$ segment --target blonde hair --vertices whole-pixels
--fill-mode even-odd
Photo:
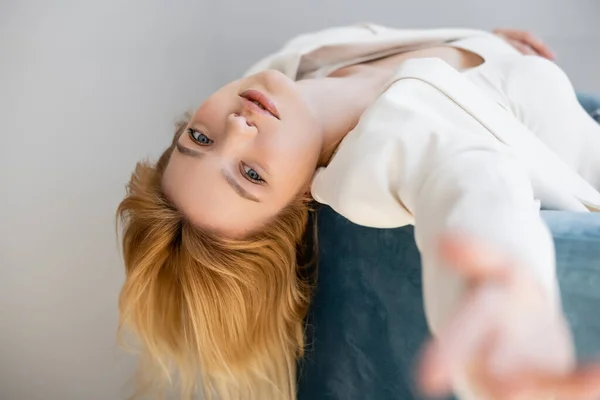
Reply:
[[[179,124],[173,143],[162,155],[156,164],[144,162],[138,163],[127,187],[127,194],[118,207],[117,217],[122,227],[122,245],[126,276],[119,298],[120,332],[125,326],[137,336],[142,346],[142,353],[137,395],[150,392],[162,393],[173,384],[173,376],[178,376],[181,398],[191,398],[198,394],[207,399],[295,399],[295,362],[304,351],[303,322],[309,303],[311,281],[301,277],[298,260],[303,243],[310,211],[305,198],[298,197],[282,211],[262,230],[247,238],[234,240],[221,237],[190,224],[165,196],[161,188],[162,176],[176,141],[187,126],[184,122]]]

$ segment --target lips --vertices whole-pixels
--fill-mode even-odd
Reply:
[[[275,105],[267,96],[260,92],[256,90],[248,90],[239,95],[243,98],[247,100],[258,110],[269,114],[277,119],[280,119],[279,113]]]

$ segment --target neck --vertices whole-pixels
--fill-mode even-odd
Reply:
[[[341,141],[356,125],[361,115],[375,100],[384,89],[389,78],[388,74],[378,73],[370,68],[346,74],[339,74],[335,77],[302,80],[297,82],[298,87],[305,97],[321,127],[323,140],[320,161],[320,165],[326,165]]]

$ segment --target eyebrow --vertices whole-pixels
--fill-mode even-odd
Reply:
[[[229,184],[236,192],[239,196],[248,200],[259,203],[260,200],[248,192],[225,170],[220,170],[225,179]]]
[[[229,174],[226,170],[222,169],[221,172],[224,178],[227,182],[234,190],[239,196],[245,199],[255,202],[259,203],[260,201],[258,198],[251,194],[247,191],[236,181],[234,177]],[[205,155],[203,153],[193,149],[187,147],[183,145],[178,142],[176,142],[177,151],[186,156],[197,158],[201,158]]]
[[[204,153],[191,148],[187,147],[183,145],[178,141],[176,143],[176,147],[178,151],[184,155],[196,158],[202,158],[204,155]]]

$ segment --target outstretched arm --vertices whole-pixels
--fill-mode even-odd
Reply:
[[[425,299],[429,323],[436,337],[425,349],[420,371],[420,384],[425,393],[433,395],[446,394],[454,387],[462,398],[489,399],[527,398],[536,399],[551,396],[568,399],[583,399],[600,393],[600,369],[596,366],[576,368],[570,331],[563,317],[555,277],[554,250],[551,236],[540,216],[527,174],[519,162],[501,148],[482,141],[466,140],[468,136],[450,130],[432,133],[427,154],[421,154],[428,163],[419,176],[421,183],[414,195],[415,235],[422,254]],[[438,143],[451,143],[452,150],[436,151]]]

